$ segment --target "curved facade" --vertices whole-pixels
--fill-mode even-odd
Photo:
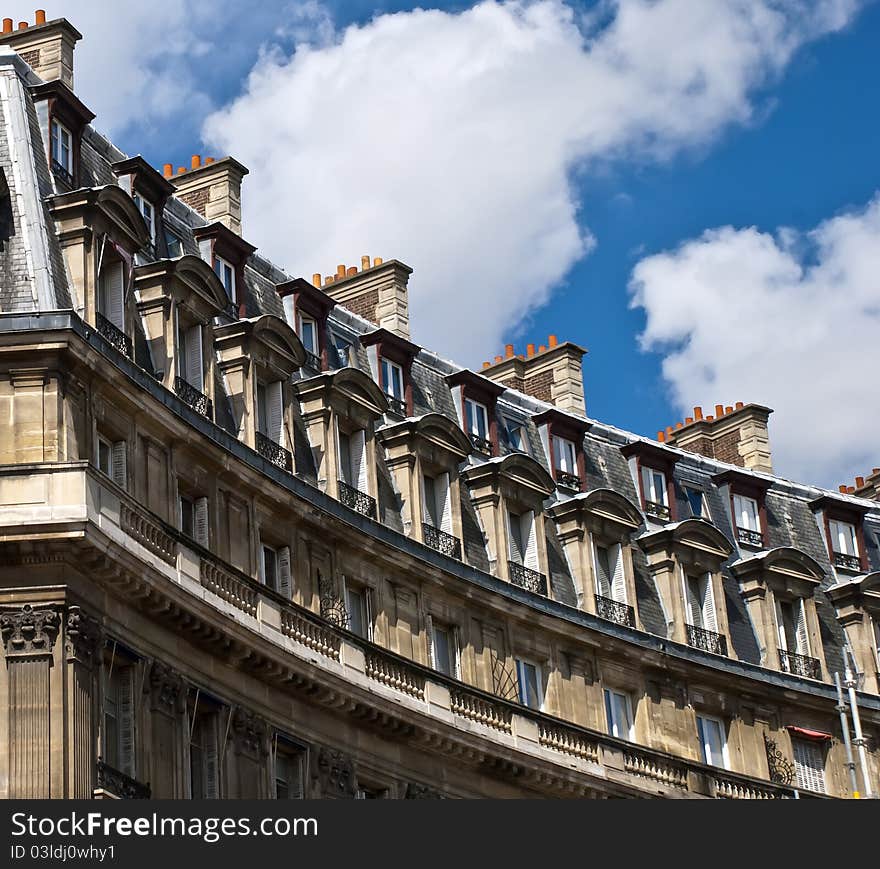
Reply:
[[[585,416],[579,347],[553,340],[536,353],[499,357],[481,373],[465,370],[412,343],[406,298],[410,267],[374,259],[311,282],[282,273],[242,238],[240,199],[245,168],[229,157],[159,174],[141,158],[124,155],[91,127],[92,115],[72,92],[74,29],[61,20],[3,36],[12,48],[0,51],[0,166],[12,227],[0,253],[0,628],[6,665],[0,672],[0,797],[670,797],[767,799],[851,795],[834,681],[849,646],[861,679],[858,695],[870,791],[879,789],[880,504],[773,477],[765,407],[726,408],[648,441]]]

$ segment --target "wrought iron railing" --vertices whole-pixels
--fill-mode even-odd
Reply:
[[[343,481],[339,479],[338,483],[339,489],[339,500],[346,506],[365,516],[376,519],[376,502],[374,498]]]
[[[795,770],[793,764],[779,749],[775,741],[767,737],[766,732],[764,737],[769,777],[771,782],[785,786],[791,785],[794,779]]]
[[[322,362],[320,356],[312,351],[306,350],[305,353],[305,366],[317,372],[322,371]]]
[[[577,491],[581,491],[581,480],[579,476],[556,468],[555,475],[557,485]]]
[[[700,649],[713,654],[727,656],[727,642],[725,636],[716,632],[692,625],[686,624],[688,646]]]
[[[270,438],[260,432],[256,432],[256,448],[258,453],[264,458],[274,465],[289,473],[293,473],[292,453]]]
[[[818,680],[821,678],[821,668],[819,660],[813,657],[799,654],[783,649],[779,649],[778,652],[782,671],[795,675]]]
[[[459,539],[427,523],[422,523],[424,543],[431,548],[443,554],[461,561],[461,544]]]
[[[151,790],[149,784],[144,784],[107,764],[100,757],[97,761],[97,788],[104,790],[120,799],[151,799]]]
[[[596,594],[595,598],[597,615],[601,618],[634,628],[636,627],[633,607],[604,596]]]
[[[488,456],[492,456],[492,446],[490,441],[476,434],[471,434],[470,436],[474,449],[478,452]]]
[[[174,383],[175,392],[179,398],[194,410],[209,419],[213,419],[213,408],[211,400],[182,377],[176,375]]]
[[[661,520],[668,520],[670,517],[670,511],[668,506],[653,501],[645,500],[645,511],[648,515]]]
[[[845,553],[833,552],[833,559],[835,567],[855,572],[860,572],[861,568],[861,562],[858,556],[854,556]]]
[[[736,529],[737,538],[740,543],[758,547],[762,547],[764,543],[763,535],[761,532],[743,528],[738,526]]]
[[[120,329],[106,317],[100,313],[96,313],[96,324],[98,333],[104,338],[118,351],[129,358],[133,357],[132,343],[131,339]]]
[[[73,175],[69,170],[56,160],[53,158],[51,162],[51,166],[53,174],[67,185],[72,188],[75,186],[75,180]]]
[[[510,582],[514,585],[547,597],[547,583],[546,578],[543,574],[526,567],[518,562],[508,561]]]
[[[389,405],[389,412],[395,415],[403,418],[407,418],[407,408],[405,400],[391,395],[385,395]]]

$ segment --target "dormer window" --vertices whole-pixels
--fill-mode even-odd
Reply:
[[[234,267],[227,261],[221,257],[215,255],[213,267],[225,289],[230,302],[235,302],[236,298],[236,276]]]
[[[212,267],[219,279],[229,300],[228,315],[234,318],[242,318],[247,316],[244,294],[244,276],[247,259],[255,252],[256,248],[248,243],[222,223],[216,222],[206,226],[195,228],[193,234],[198,244],[201,258]]]
[[[508,445],[512,450],[521,452],[528,453],[527,444],[527,439],[524,424],[520,421],[508,418],[504,418],[504,422]]]
[[[383,357],[381,361],[381,386],[389,399],[389,403],[402,415],[406,415],[405,411],[404,390],[404,375],[401,366]]]
[[[710,518],[704,492],[696,488],[685,486],[683,490],[689,506],[692,518],[704,518],[709,520]]]
[[[763,537],[761,530],[758,502],[753,498],[743,495],[733,494],[734,519],[738,538],[741,542],[756,545],[763,545]]]
[[[858,571],[860,567],[859,550],[856,529],[853,524],[831,519],[828,524],[829,528],[829,535],[834,565],[849,570]]]
[[[585,436],[590,426],[586,421],[556,409],[550,409],[533,417],[551,467],[552,475],[558,487],[571,492],[579,492],[584,488],[585,466],[583,445]]]
[[[488,418],[488,411],[485,405],[466,397],[465,404],[466,431],[474,440],[478,448],[484,447],[485,451],[489,451],[488,436],[489,429]]]
[[[184,255],[183,240],[172,231],[166,229],[165,234],[165,239],[167,254],[168,257],[173,259]]]
[[[390,413],[401,418],[409,418],[413,412],[413,404],[411,374],[413,361],[420,350],[419,346],[386,329],[382,328],[361,337],[361,344],[365,348],[374,379],[386,397]]]
[[[742,546],[757,548],[763,548],[767,539],[767,524],[765,503],[766,493],[770,486],[770,482],[743,471],[731,470],[714,476],[713,480],[718,486],[727,488],[732,522],[737,542]]]
[[[316,357],[319,355],[318,331],[317,323],[314,318],[301,314],[298,316],[298,334],[306,351]]]
[[[657,518],[665,520],[670,518],[669,503],[666,474],[661,470],[647,466],[641,466],[641,479],[644,504],[646,513]]]
[[[51,125],[51,156],[54,169],[64,175],[72,186],[73,182],[74,164],[73,141],[73,136],[70,130],[57,119],[53,119]]]
[[[562,437],[553,437],[554,466],[555,478],[562,485],[580,489],[580,479],[577,466],[577,453],[575,443]]]
[[[132,197],[138,209],[142,214],[149,233],[151,242],[155,243],[156,239],[156,218],[154,205],[139,193],[135,192]]]
[[[867,509],[859,504],[832,496],[823,496],[810,504],[813,511],[822,510],[816,515],[821,530],[824,530],[830,559],[835,569],[854,574],[868,571],[868,562],[864,536],[863,522]]]
[[[447,382],[450,387],[460,426],[471,440],[474,451],[488,457],[497,456],[499,451],[496,413],[497,401],[504,391],[504,387],[482,376],[467,370],[462,370],[448,377]]]
[[[276,290],[281,298],[286,320],[298,335],[306,352],[304,367],[317,374],[328,367],[327,348],[327,318],[336,302],[317,287],[300,278],[277,285]],[[337,367],[335,360],[331,367]],[[344,368],[346,363],[340,363]]]
[[[648,518],[664,522],[674,521],[678,519],[675,499],[672,490],[673,473],[678,456],[665,449],[646,441],[636,441],[622,448],[621,452],[628,459],[633,480],[640,497],[644,512]]]

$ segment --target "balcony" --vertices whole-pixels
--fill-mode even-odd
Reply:
[[[636,627],[633,607],[606,597],[596,594],[595,598],[597,615],[601,618],[623,625],[633,628]]]
[[[99,758],[97,762],[97,788],[119,799],[150,799],[151,795],[150,787],[113,768]]]
[[[100,313],[96,313],[96,324],[98,333],[106,340],[118,351],[130,359],[133,358],[133,352],[131,339],[127,335],[108,319]]]
[[[389,413],[405,419],[408,415],[407,408],[405,400],[391,395],[385,394],[389,405]]]
[[[370,496],[351,486],[340,479],[338,482],[340,502],[351,509],[371,519],[376,519],[376,500]]]
[[[264,458],[272,464],[289,473],[293,473],[292,455],[289,451],[265,435],[260,432],[256,432],[256,448],[258,453]]]
[[[645,500],[644,505],[645,513],[649,516],[664,521],[668,521],[670,518],[670,511],[668,506],[653,501]]]
[[[784,672],[803,677],[819,680],[821,679],[821,671],[820,662],[815,658],[795,653],[782,649],[778,649],[780,664],[780,669]]]
[[[316,372],[322,372],[322,362],[320,357],[312,351],[306,350],[305,353],[305,360],[304,367],[308,368]]]
[[[737,539],[739,543],[760,548],[764,547],[764,538],[761,532],[737,526],[736,531]]]
[[[470,437],[474,450],[488,457],[492,457],[492,445],[490,441],[476,434],[471,434]]]
[[[52,172],[54,176],[65,183],[71,189],[75,187],[75,180],[73,175],[70,171],[54,158],[52,158],[51,163]]]
[[[727,642],[725,637],[721,634],[694,625],[686,624],[687,640],[689,646],[717,655],[727,656]]]
[[[838,552],[833,552],[833,559],[834,567],[857,573],[861,572],[861,562],[860,557]]]
[[[461,544],[459,539],[427,523],[422,523],[423,535],[423,539],[425,544],[436,551],[458,560],[461,560]]]
[[[508,561],[509,575],[511,584],[543,596],[547,597],[547,583],[546,578],[543,574],[526,567],[518,562]]]
[[[176,375],[174,385],[175,392],[179,398],[195,411],[200,414],[211,420],[213,417],[213,408],[211,400],[182,377]]]
[[[581,488],[581,480],[579,476],[567,472],[559,469],[555,469],[555,479],[558,486],[580,492]]]

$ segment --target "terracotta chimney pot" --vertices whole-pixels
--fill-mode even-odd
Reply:
[[[186,170],[184,166],[179,166],[177,170],[177,174],[179,175],[181,174],[185,174]]]
[[[494,359],[495,363],[496,364],[500,363],[503,361],[503,357],[500,355],[496,355]]]
[[[204,161],[205,165],[207,165],[211,164],[215,162],[215,158],[213,157],[206,157]]]
[[[365,255],[361,257],[361,269],[364,270],[369,269],[371,260],[369,255]]]
[[[27,29],[29,25],[27,21],[20,21],[17,29],[22,30]]]
[[[556,335],[551,334],[548,338],[548,344],[551,349],[557,346],[558,342]]]
[[[373,266],[378,266],[382,264],[384,260],[380,257],[375,257],[373,260]]]
[[[743,408],[745,404],[741,401],[737,401],[734,408],[738,410]]]
[[[514,344],[505,344],[505,354],[507,358],[514,358]]]
[[[9,18],[3,18],[3,33],[11,33],[13,30],[13,19]]]
[[[685,425],[691,425],[694,421],[693,417],[686,417],[685,421]]]
[[[346,268],[345,264],[338,264],[336,274],[340,278],[345,277],[346,272]]]
[[[35,12],[35,25],[42,25],[46,23],[46,11],[38,8]]]
[[[530,358],[535,355],[535,346],[533,343],[529,343],[526,348],[527,352],[527,357]]]
[[[169,178],[173,176],[173,164],[169,163],[165,163],[163,166],[163,174],[165,178]]]
[[[722,417],[724,414],[724,409],[723,405],[717,404],[715,406],[715,417],[718,418]]]
[[[349,276],[353,276],[357,274],[358,272],[357,266],[352,266],[347,269],[346,275]]]
[[[313,273],[312,279],[313,285],[319,288],[322,286],[322,279],[320,273]]]
[[[661,430],[660,429],[657,433],[657,441],[663,443],[665,440],[665,432]]]
[[[201,156],[196,154],[191,156],[191,169],[198,169],[201,165]]]
[[[734,409],[733,408],[732,406],[727,406],[724,411],[725,415],[728,414],[732,413]]]
[[[703,411],[701,406],[695,406],[693,410],[694,414],[694,418],[698,421],[703,420]]]
[[[845,494],[847,493],[847,486],[844,484],[840,484],[839,487],[839,492]]]
[[[865,484],[865,480],[863,476],[858,476],[855,478],[856,488],[863,488]]]

